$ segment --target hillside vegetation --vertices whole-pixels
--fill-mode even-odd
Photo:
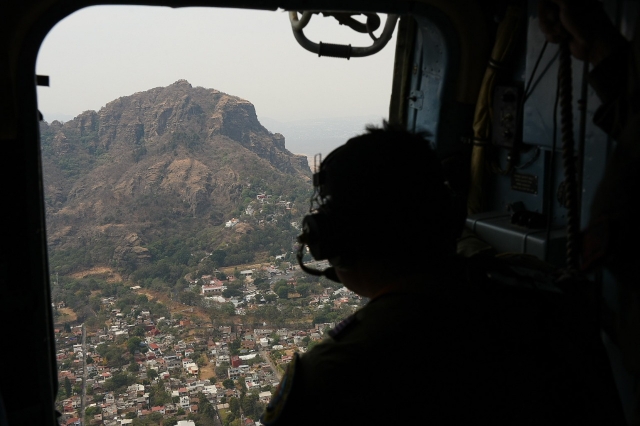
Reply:
[[[147,287],[185,287],[184,276],[212,273],[219,268],[269,261],[275,256],[293,251],[301,220],[308,209],[311,171],[304,156],[293,154],[286,149],[284,135],[270,132],[259,123],[253,105],[248,101],[215,90],[192,86],[184,79],[173,84],[115,99],[97,111],[86,111],[67,122],[41,123],[41,132],[50,272],[69,277],[93,268],[106,268],[123,278]]]

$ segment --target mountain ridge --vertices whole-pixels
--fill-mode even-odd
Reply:
[[[241,213],[256,192],[268,192],[291,201],[301,200],[310,190],[311,173],[305,156],[293,154],[286,149],[284,135],[269,132],[257,119],[254,106],[248,101],[216,90],[192,86],[185,80],[179,80],[171,85],[123,96],[108,103],[98,111],[86,111],[67,122],[41,123],[41,134],[47,226],[50,251],[89,247],[98,241],[104,244],[103,254],[95,254],[92,263],[109,261],[114,265],[130,258],[130,268],[153,260],[147,246],[159,238],[169,238],[170,228],[180,222],[181,235],[208,230],[210,234],[219,236],[220,240],[200,249],[214,250],[217,244],[228,244],[239,237],[222,236],[221,225],[233,216]],[[288,212],[294,219],[302,213],[296,208]],[[252,226],[247,226],[244,233],[251,231]]]

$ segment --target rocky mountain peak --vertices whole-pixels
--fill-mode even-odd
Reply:
[[[187,80],[179,80],[171,85],[123,96],[108,103],[98,111],[86,111],[67,122],[41,123],[41,133],[46,201],[51,244],[79,244],[97,234],[120,240],[117,251],[121,257],[133,252],[151,238],[152,230],[168,217],[189,217],[196,227],[218,226],[243,202],[243,191],[250,186],[249,182],[260,182],[265,188],[274,187],[309,185],[311,173],[305,156],[293,154],[286,149],[284,135],[269,132],[258,120],[254,106],[248,101],[216,90],[192,86]],[[139,236],[132,243],[130,235]]]

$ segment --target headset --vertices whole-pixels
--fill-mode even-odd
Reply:
[[[367,127],[371,133],[354,137],[333,151],[322,161],[320,156],[320,166],[313,175],[314,192],[311,197],[309,212],[302,221],[302,233],[297,237],[298,247],[296,257],[302,270],[314,276],[323,276],[335,282],[340,282],[335,267],[347,268],[354,263],[359,251],[372,246],[381,247],[373,241],[395,241],[399,231],[390,227],[376,228],[375,223],[391,220],[394,213],[372,201],[371,209],[365,200],[382,188],[402,184],[405,174],[422,175],[429,188],[424,189],[432,204],[410,220],[410,229],[404,239],[410,247],[421,247],[421,251],[434,258],[455,253],[456,241],[462,232],[466,216],[466,198],[458,195],[445,179],[441,163],[433,149],[424,149],[431,146],[424,136],[397,129],[385,135],[381,132],[391,130],[386,126],[382,129]],[[387,157],[405,155],[409,160],[408,166],[415,167],[422,160],[413,158],[411,150],[403,154],[403,146],[394,139],[409,138],[411,143],[427,144],[421,146],[420,153],[429,157],[425,167],[408,172],[404,171],[385,173],[375,169],[360,170],[358,165],[370,163],[381,165],[388,164]],[[331,267],[321,270],[306,265],[302,262],[306,246],[315,260],[329,260]]]
[[[344,266],[344,248],[345,240],[340,234],[340,230],[344,228],[343,217],[332,209],[332,203],[329,196],[325,196],[322,190],[327,172],[325,167],[328,161],[335,157],[342,147],[335,149],[323,162],[319,154],[316,158],[320,158],[320,169],[313,174],[313,181],[314,191],[310,200],[309,214],[304,217],[302,223],[302,233],[297,237],[298,247],[296,257],[302,270],[314,276],[323,276],[335,282],[341,282],[335,270],[335,266]],[[307,246],[314,260],[322,260],[329,259],[332,266],[324,270],[320,270],[306,266],[303,261],[305,247]]]

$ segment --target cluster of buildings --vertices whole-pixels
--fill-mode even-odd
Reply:
[[[274,200],[272,195],[262,193],[256,195],[256,200],[249,203],[244,210],[244,214],[249,217],[254,217],[258,213],[264,213],[264,205],[273,205],[271,212],[265,215],[264,218],[257,221],[258,224],[271,223],[278,223],[278,217],[285,216],[289,216],[293,206],[292,202],[279,199]],[[239,219],[233,218],[225,223],[225,228],[232,228],[241,223]],[[296,222],[291,222],[291,225],[296,229],[300,230],[300,225]]]
[[[57,357],[60,388],[58,406],[61,425],[94,425],[117,426],[130,424],[133,418],[173,418],[185,422],[189,413],[197,413],[203,397],[219,411],[227,409],[230,398],[239,397],[239,389],[243,384],[248,391],[257,395],[260,402],[267,404],[285,366],[296,351],[304,352],[307,343],[322,339],[325,331],[334,327],[332,323],[315,324],[312,328],[300,330],[281,328],[251,328],[231,324],[215,327],[208,321],[193,321],[182,315],[178,319],[154,318],[150,312],[135,306],[120,310],[115,297],[102,298],[102,308],[110,313],[103,329],[87,331],[83,340],[82,326],[56,329]],[[334,308],[344,304],[356,304],[358,297],[343,287],[338,290],[325,289],[324,293],[310,298],[308,303],[318,309],[329,304]],[[199,278],[202,299],[219,298],[221,302],[234,302],[223,297],[225,283],[213,277],[207,276]],[[264,299],[257,300],[255,288],[246,281],[242,298],[235,297],[235,302],[265,303]],[[121,363],[100,355],[99,345],[120,348]],[[114,381],[126,374],[131,382],[114,388]],[[232,379],[235,386],[223,386],[225,379]],[[137,337],[138,348],[131,348],[132,337]],[[250,419],[245,419],[245,426],[253,426]]]
[[[231,356],[229,345],[238,338],[239,331],[233,331],[231,326],[220,327],[215,334],[219,338],[188,337],[198,328],[187,320],[175,320],[160,318],[154,321],[148,312],[142,311],[135,319],[132,312],[125,314],[113,307],[108,325],[96,332],[87,332],[86,343],[82,345],[82,326],[76,326],[66,333],[62,328],[56,329],[58,376],[60,385],[58,407],[61,425],[96,425],[117,426],[130,424],[133,417],[142,418],[151,416],[186,420],[188,413],[197,413],[202,395],[219,410],[228,408],[228,399],[240,396],[237,386],[229,389],[222,385],[223,380],[230,377],[237,381],[243,380],[250,390],[260,391],[260,387],[273,385],[279,380],[268,362],[256,362],[250,367],[244,362],[256,358],[257,352],[243,351],[245,355]],[[139,326],[144,327],[144,336],[140,338],[139,349],[122,353],[122,362],[115,365],[99,353],[98,346],[102,344],[126,347],[133,328]],[[114,390],[111,381],[123,373],[134,378],[135,382],[118,391]],[[161,333],[156,325],[163,321],[174,333]],[[271,391],[260,392],[261,401],[269,402]],[[153,397],[153,391],[158,392],[158,385],[163,388],[163,398]],[[115,298],[104,298],[103,304],[110,307]],[[218,366],[225,374],[219,379],[214,375]],[[213,336],[213,330],[210,325],[203,330]],[[82,409],[91,414],[89,419],[84,419]],[[65,388],[65,377],[71,390],[70,396]],[[201,367],[205,367],[208,374],[203,374]],[[84,406],[82,400],[83,393],[85,397]]]

